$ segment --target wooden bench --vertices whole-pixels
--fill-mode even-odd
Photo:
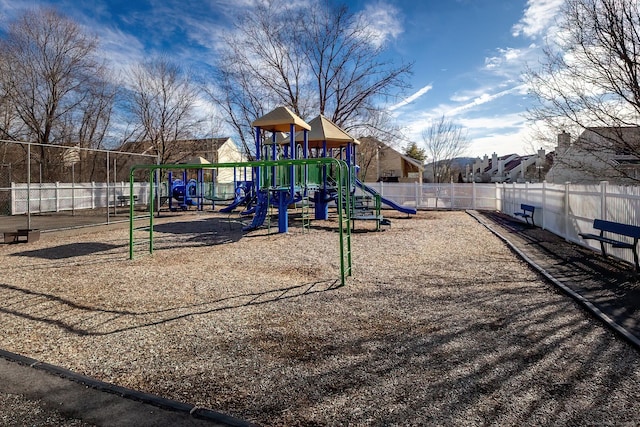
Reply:
[[[130,200],[130,196],[126,195],[119,195],[117,196],[118,206],[126,206],[129,204]],[[133,199],[134,203],[137,202],[138,198],[138,196],[134,194]]]
[[[640,237],[640,226],[631,225],[615,222],[598,219],[594,219],[593,228],[600,231],[600,234],[584,233],[578,233],[584,240],[599,240],[602,254],[606,259],[607,255],[605,248],[605,244],[609,244],[614,248],[621,248],[633,250],[635,268],[636,272],[640,269],[637,250],[637,244]],[[633,243],[614,239],[604,235],[605,233],[628,237],[633,239]]]
[[[31,241],[34,242],[39,240],[40,236],[40,230],[36,229],[19,229],[14,232],[4,232],[4,243],[10,243],[27,242]],[[22,237],[25,240],[21,240]]]
[[[531,205],[525,204],[521,204],[520,207],[522,211],[520,212],[515,212],[514,215],[517,216],[524,218],[527,223],[528,225],[529,223],[529,219],[531,219],[531,225],[535,226],[534,219],[534,217],[535,207]]]

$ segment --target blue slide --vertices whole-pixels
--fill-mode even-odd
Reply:
[[[263,225],[264,221],[265,221],[269,206],[268,199],[266,192],[260,191],[257,198],[257,203],[255,207],[255,213],[251,223],[241,229],[244,231],[249,231],[254,230]]]
[[[245,204],[251,199],[252,195],[248,192],[247,194],[241,197],[236,197],[233,202],[229,205],[221,209],[220,208],[220,212],[227,213],[233,212],[234,209],[240,205]]]
[[[414,215],[418,212],[415,208],[406,207],[395,202],[391,200],[381,196],[381,202],[398,211],[409,214]],[[356,184],[365,191],[371,194],[376,195],[380,194],[376,190],[364,184],[360,180],[356,179]]]

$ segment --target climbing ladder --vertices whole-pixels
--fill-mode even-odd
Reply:
[[[304,195],[300,201],[301,205],[301,214],[302,228],[303,232],[310,230],[311,224],[311,216],[310,203],[308,195]]]

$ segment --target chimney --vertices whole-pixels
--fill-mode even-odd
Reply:
[[[556,148],[557,153],[555,154],[561,154],[567,151],[571,144],[571,135],[564,130],[557,136],[557,150]]]
[[[498,165],[498,157],[496,153],[494,152],[492,155],[491,170],[496,170]]]
[[[537,153],[538,157],[541,161],[544,161],[545,157],[545,150],[544,148],[540,148]]]
[[[504,160],[498,160],[498,176],[502,177],[504,174]]]

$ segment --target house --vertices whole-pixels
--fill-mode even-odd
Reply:
[[[546,172],[548,171],[553,160],[553,156],[545,153],[545,149],[540,149],[536,154],[521,156],[517,154],[511,154],[503,156],[499,156],[494,152],[490,160],[486,154],[482,159],[477,158],[475,162],[467,167],[464,179],[465,182],[481,182],[486,183],[493,182],[497,182],[501,183],[506,182],[540,182],[544,180]]]
[[[608,181],[613,184],[624,185],[636,185],[640,179],[640,159],[638,155],[640,151],[640,127],[632,126],[628,127],[591,127],[584,130],[575,141],[571,141],[571,135],[564,131],[558,135],[557,140],[556,154],[553,166],[547,174],[546,181],[561,184],[568,182],[579,184],[595,184],[601,181]]]
[[[224,137],[222,138],[208,138],[179,140],[171,142],[170,147],[167,149],[168,157],[165,163],[187,164],[192,159],[205,159],[210,163],[229,163],[247,161],[240,149],[230,137]],[[157,153],[150,141],[137,141],[133,142],[126,142],[117,150],[122,152],[148,154],[157,154]],[[222,183],[234,182],[234,173],[233,169],[221,169],[217,171],[217,182]],[[240,180],[244,178],[235,176],[235,179]],[[128,169],[130,166],[124,165]]]
[[[359,177],[364,182],[421,182],[424,170],[424,166],[421,161],[414,159],[399,152],[390,146],[373,137],[364,137],[359,139],[360,143],[356,151],[357,163],[360,168]]]

